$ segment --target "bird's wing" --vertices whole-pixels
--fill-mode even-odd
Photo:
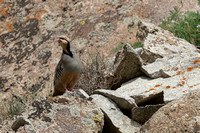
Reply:
[[[63,70],[63,66],[61,62],[59,62],[57,66],[55,71],[54,82],[54,87],[56,83],[60,78],[62,74],[64,69]]]

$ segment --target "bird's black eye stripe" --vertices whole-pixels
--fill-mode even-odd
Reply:
[[[61,37],[58,39],[67,40],[65,38]]]

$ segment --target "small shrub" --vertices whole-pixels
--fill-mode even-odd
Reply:
[[[190,12],[180,12],[180,11],[177,7],[173,9],[175,10],[174,11],[170,11],[170,16],[166,19],[168,20],[163,21],[160,27],[171,32],[176,36],[178,37],[186,40],[192,44],[200,46],[200,13]]]
[[[89,56],[87,57],[89,57],[86,61],[81,64],[83,64],[83,68],[82,73],[80,78],[76,84],[74,88],[75,89],[82,89],[87,92],[86,93],[90,95],[93,94],[94,90],[99,89],[105,89],[107,85],[106,86],[106,82],[105,73],[107,68],[107,64],[105,63],[105,59],[103,55],[99,52],[93,53],[93,54],[89,52],[88,54]]]
[[[10,99],[5,99],[7,100],[0,101],[0,123],[1,123],[5,120],[9,118],[13,118],[14,116],[19,115],[24,111],[26,106],[30,103],[34,101],[34,100],[38,98],[36,95],[37,94],[29,94],[31,93],[27,94],[29,93],[26,94],[22,96],[21,97],[14,94],[13,93]]]

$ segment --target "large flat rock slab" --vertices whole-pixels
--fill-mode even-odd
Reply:
[[[116,91],[111,90],[99,89],[100,90],[95,90],[94,94],[100,94],[110,99],[116,103],[121,110],[130,110],[134,107],[138,107],[137,106],[134,99],[127,95],[122,95],[124,94],[119,93]]]
[[[135,97],[137,97],[136,102],[137,103],[141,102],[142,101],[146,98],[151,97],[149,96],[155,95],[163,91],[164,101],[167,102],[180,98],[180,97],[189,92],[192,90],[195,90],[199,88],[200,86],[200,80],[199,82],[200,76],[200,66],[196,68],[187,68],[186,70],[178,71],[177,70],[177,75],[167,78],[163,78],[151,79],[144,76],[142,77],[136,78],[123,85],[123,86],[116,90],[118,92],[122,94],[130,96],[134,98]]]

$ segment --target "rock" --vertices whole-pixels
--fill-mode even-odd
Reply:
[[[128,111],[132,109],[133,107],[137,107],[137,106],[134,99],[126,95],[124,95],[112,90],[107,90],[101,89],[99,90],[95,90],[94,94],[100,94],[110,99],[116,103],[118,107],[122,110],[126,110]]]
[[[195,57],[200,55],[196,47],[193,45],[184,40],[173,36],[173,34],[158,27],[152,24],[144,22],[139,22],[138,25],[138,31],[136,37],[141,41],[143,46],[143,50],[141,54],[141,57],[143,61],[143,64],[148,64],[154,62],[155,62],[156,59],[165,57],[171,55],[176,55],[174,56],[180,55],[184,55],[186,58],[194,56]]]
[[[143,74],[140,70],[141,62],[142,62],[139,53],[140,49],[136,49],[139,50],[137,51],[133,48],[132,48],[130,44],[126,44],[123,49],[123,52],[119,53],[118,52],[118,56],[116,56],[115,62],[117,62],[114,66],[114,70],[113,77],[110,82],[110,88],[114,90],[121,86],[121,84],[122,84],[135,77],[139,76]]]
[[[65,92],[67,96],[68,95],[69,95],[77,97],[84,99],[89,99],[89,95],[83,90],[81,89],[80,89],[73,91],[69,91]]]
[[[198,62],[200,62],[200,55],[196,53],[197,54],[188,56],[186,54],[176,55],[170,55],[160,59],[156,59],[156,61],[152,63],[147,65],[143,65],[141,68],[141,69],[145,74],[151,78],[155,78],[164,77],[162,78],[171,77],[177,75],[177,72],[184,70],[187,70],[187,68],[198,68],[200,66]],[[193,57],[190,57],[191,56]]]
[[[157,25],[161,24],[163,20],[167,18],[170,14],[172,10],[173,12],[175,7],[179,9],[182,12],[192,11],[197,12],[200,8],[198,2],[198,1],[193,0],[195,1],[181,0],[161,0],[163,1],[157,0],[141,0],[134,9],[134,14],[136,14],[139,18],[144,19],[148,19],[148,21]]]
[[[165,104],[159,104],[157,105],[149,105],[142,107],[134,107],[131,112],[131,118],[135,121],[141,124],[144,124],[157,110]]]
[[[14,129],[15,133],[19,128],[27,124],[29,125],[32,123],[27,119],[22,117],[18,117],[20,118],[17,118],[17,120],[15,120],[11,127],[13,131]]]
[[[95,94],[91,96],[93,101],[101,108],[104,113],[105,121],[104,132],[123,133],[130,133],[137,132],[140,128],[140,124],[130,119],[122,113],[115,103],[111,100],[103,96]]]
[[[144,76],[134,79],[126,83],[116,90],[118,92],[122,94],[127,95],[135,99],[136,103],[140,104],[144,102],[148,102],[148,99],[154,95],[160,94],[163,90],[164,102],[168,102],[179,98],[183,96],[184,94],[197,89],[200,87],[200,82],[196,79],[200,79],[200,55],[197,50],[195,46],[190,44],[184,40],[175,37],[170,33],[166,31],[159,28],[152,24],[139,22],[139,30],[137,36],[143,43],[143,47],[142,51],[141,56],[143,63],[141,69],[145,74],[151,78],[148,78]],[[150,79],[152,78],[156,78],[158,79]],[[160,100],[162,100],[161,95]]]
[[[200,79],[200,66],[196,67],[197,68],[190,67],[186,68],[188,69],[179,70],[175,76],[167,78],[163,78],[151,79],[144,76],[142,77],[136,78],[123,85],[118,89],[116,91],[121,94],[130,96],[134,98],[136,96],[141,96],[140,98],[136,100],[136,103],[141,102],[143,101],[141,100],[147,98],[153,94],[156,94],[161,92],[162,90],[163,92],[164,98],[164,102],[168,102],[179,98],[185,94],[191,91],[191,90],[195,90],[199,88],[200,87],[200,83],[198,79]],[[198,63],[199,65],[200,65],[200,63]]]
[[[131,97],[134,99],[135,99],[135,101],[137,105],[137,106],[141,106],[152,105],[163,104],[164,102],[164,94],[163,96],[164,92],[162,91],[157,93],[151,94],[147,97],[143,94],[135,95]]]
[[[140,132],[151,132],[149,133],[158,132],[199,132],[200,130],[200,104],[200,89],[197,90],[192,92],[181,98],[169,103],[158,110],[142,127]]]
[[[71,95],[66,93],[62,96],[55,97],[48,100],[37,100],[32,103],[32,105],[28,106],[27,110],[17,119],[12,121],[9,121],[10,124],[4,125],[2,129],[1,128],[1,132],[8,131],[12,131],[12,129],[15,131],[22,132],[57,132],[69,133],[70,132],[96,132],[94,133],[102,132],[103,127],[104,123],[104,118],[103,114],[99,108],[93,102],[76,97],[72,96]],[[10,127],[12,127],[12,128],[11,130]]]
[[[134,22],[138,19],[130,13],[137,3],[131,1],[123,2],[119,1],[119,6],[116,10],[115,6],[106,4],[111,0],[99,0],[101,1],[93,0],[82,0],[84,1],[76,0],[59,0],[55,1],[45,0],[37,1],[39,0],[20,0],[15,2],[10,0],[2,0],[1,3],[2,7],[0,17],[0,23],[1,27],[0,32],[0,65],[1,63],[0,72],[0,99],[6,99],[12,95],[11,93],[20,93],[22,96],[26,93],[32,94],[38,93],[37,96],[44,98],[49,96],[53,88],[53,75],[61,54],[61,50],[56,43],[56,37],[63,34],[70,37],[72,46],[77,50],[77,53],[81,52],[81,59],[83,62],[89,58],[85,55],[89,51],[93,51],[94,47],[89,47],[95,44],[98,49],[97,51],[104,51],[103,54],[105,58],[113,54],[112,49],[116,48],[119,44],[119,42],[131,42],[135,41],[133,28],[130,33],[127,26]],[[85,89],[83,86],[81,89]]]

